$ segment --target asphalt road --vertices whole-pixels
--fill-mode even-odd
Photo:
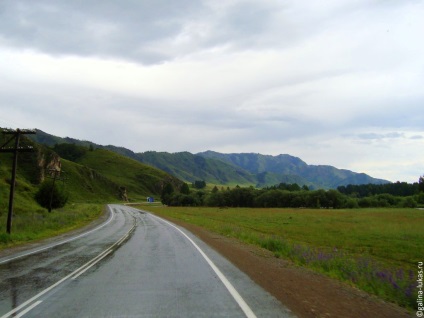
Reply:
[[[229,262],[187,231],[149,213],[119,205],[109,205],[110,217],[104,224],[86,234],[41,248],[0,259],[0,318],[13,317],[230,317],[294,317],[291,313],[274,298],[258,286]]]

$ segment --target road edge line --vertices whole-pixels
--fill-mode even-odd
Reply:
[[[148,214],[164,222],[179,231],[184,237],[188,239],[190,243],[194,246],[206,261],[208,264],[216,274],[232,296],[244,313],[248,318],[256,318],[256,316],[252,310],[235,288],[226,277],[212,261],[196,243],[185,233],[175,225],[170,222],[148,212]]]

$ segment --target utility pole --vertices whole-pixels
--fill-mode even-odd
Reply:
[[[12,135],[12,137],[4,144],[0,147],[0,153],[13,153],[14,155],[13,159],[12,176],[10,185],[9,206],[7,221],[7,226],[6,230],[9,235],[11,232],[12,220],[13,208],[13,204],[15,188],[16,180],[16,173],[18,156],[18,152],[32,152],[33,150],[32,146],[22,147],[19,146],[20,138],[21,135],[30,134],[35,134],[36,132],[35,130],[17,129],[15,130],[7,130],[3,131],[3,135]],[[14,142],[14,147],[6,146],[14,139],[15,143]]]
[[[53,195],[54,191],[55,183],[57,179],[62,180],[64,185],[65,183],[65,177],[63,174],[66,172],[61,170],[61,165],[59,165],[59,169],[49,169],[49,172],[51,172],[53,176],[54,177],[50,177],[53,178],[52,189],[51,189],[49,205],[48,212],[51,212],[52,208]],[[62,177],[61,175],[62,173]]]

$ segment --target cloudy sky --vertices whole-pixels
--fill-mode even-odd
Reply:
[[[138,152],[151,150],[172,152],[187,151],[251,152],[274,155],[285,153],[299,157],[307,163],[331,165],[394,181],[416,182],[424,172],[424,0],[193,0],[0,0],[0,126],[14,128],[38,128],[55,135],[126,147]]]

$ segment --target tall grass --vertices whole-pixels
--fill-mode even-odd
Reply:
[[[238,239],[247,243],[260,246],[273,252],[275,256],[289,259],[298,265],[305,266],[348,283],[361,289],[407,308],[414,308],[416,299],[416,263],[422,260],[422,250],[420,246],[424,240],[424,211],[409,209],[374,209],[340,210],[276,209],[236,209],[151,207],[152,212],[201,226],[220,234]]]
[[[386,266],[369,256],[356,257],[344,251],[334,248],[333,251],[329,251],[300,244],[289,243],[281,239],[264,236],[256,239],[257,245],[274,252],[275,257],[280,257],[287,258],[299,265],[311,268],[327,275],[331,277],[336,278],[358,287],[363,290],[381,297],[381,298],[395,302],[404,307],[413,309],[417,295],[416,282],[416,278],[413,270],[406,270],[401,267],[392,267]]]
[[[87,224],[98,217],[103,211],[103,204],[72,204],[49,213],[45,210],[35,205],[30,209],[22,210],[22,207],[16,209],[13,217],[12,230],[11,234],[6,234],[6,223],[7,215],[4,213],[0,215],[0,250],[9,247],[57,235],[77,228]]]

